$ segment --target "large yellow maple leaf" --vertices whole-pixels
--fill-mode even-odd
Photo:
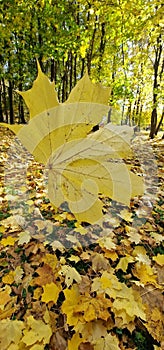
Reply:
[[[67,202],[69,209],[74,215],[77,221],[92,223],[98,222],[102,215],[103,204],[99,197],[102,194],[124,204],[129,205],[131,197],[138,195],[143,193],[143,184],[142,179],[130,171],[130,169],[122,160],[123,157],[129,156],[131,152],[130,145],[130,139],[133,133],[133,128],[126,126],[117,126],[109,124],[97,131],[93,133],[92,130],[95,125],[101,124],[101,122],[108,113],[109,88],[105,88],[98,84],[92,84],[87,73],[83,77],[72,91],[68,99],[65,103],[59,103],[55,89],[54,83],[50,82],[41,70],[38,63],[38,76],[30,90],[23,92],[19,92],[24,99],[30,111],[30,120],[27,126],[11,126],[7,124],[17,135],[22,143],[37,161],[44,164],[48,174],[48,195],[51,202],[56,208],[60,207],[63,203]]]
[[[8,318],[6,319],[1,321],[0,324],[0,349],[7,350],[13,345],[13,348],[18,349],[17,347],[16,347],[19,343],[22,337],[22,332],[25,327],[23,322],[18,320],[12,320],[12,321]]]

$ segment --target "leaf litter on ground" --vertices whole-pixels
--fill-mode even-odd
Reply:
[[[163,157],[162,145],[160,141],[151,143],[156,156],[158,168],[158,192],[151,209],[148,205],[148,212],[146,217],[147,205],[143,202],[141,207],[140,199],[136,198],[132,199],[130,208],[116,203],[120,208],[119,214],[115,207],[110,211],[110,201],[104,198],[104,211],[110,213],[104,220],[103,231],[99,227],[81,226],[77,225],[74,216],[61,208],[57,214],[44,192],[44,185],[41,179],[42,166],[29,156],[29,164],[27,174],[27,187],[22,191],[28,191],[29,197],[26,208],[10,209],[10,203],[17,200],[19,193],[4,189],[4,166],[7,161],[7,151],[13,136],[10,131],[1,128],[1,142],[3,146],[1,156],[1,192],[0,197],[1,207],[0,212],[1,218],[0,231],[1,235],[0,248],[0,343],[4,350],[13,348],[22,349],[84,349],[86,344],[88,349],[98,349],[102,346],[112,349],[140,349],[136,342],[136,334],[140,334],[148,349],[163,349],[163,279],[164,273],[163,218],[164,198],[162,161]],[[133,171],[139,173],[138,161],[134,157],[131,161]],[[33,218],[31,226],[27,222],[31,214]],[[132,225],[135,219],[137,224]]]
[[[163,158],[162,141],[147,141],[147,135],[141,133],[133,142],[134,154],[132,155],[128,146],[124,153],[126,146],[118,136],[114,137],[115,126],[106,127],[96,133],[90,133],[95,122],[100,123],[100,114],[109,108],[101,106],[108,97],[108,89],[104,90],[98,85],[94,87],[87,74],[72,91],[65,104],[59,105],[53,85],[44,75],[38,66],[38,76],[31,90],[21,93],[30,109],[30,121],[28,127],[16,126],[9,126],[19,137],[14,138],[10,130],[0,129],[1,137],[1,165],[0,216],[1,220],[0,234],[0,347],[4,350],[60,350],[139,349],[163,349],[163,257],[164,253],[163,240]],[[113,180],[120,182],[116,169],[120,169],[129,176],[130,182],[125,186],[122,178],[120,190],[116,188],[110,199],[111,185],[108,181],[102,186],[98,172],[97,159],[105,165],[106,169],[110,166],[113,170]],[[86,175],[88,179],[85,203],[94,197],[96,205],[79,215],[76,207],[71,204],[79,199],[78,192]],[[68,200],[64,202],[59,186],[54,186],[54,170],[60,158],[62,190]],[[115,153],[111,153],[112,163],[104,152],[104,144],[109,142],[121,157],[125,156],[123,169]],[[57,148],[61,151],[56,156],[52,155],[49,168],[50,180],[46,177],[43,165]],[[91,174],[101,190],[100,197],[95,186],[91,191]],[[94,106],[97,96],[102,99],[98,108]],[[145,191],[143,196],[141,189],[142,178],[144,178]],[[106,173],[102,166],[101,175],[106,182]],[[37,103],[30,102],[33,95],[37,98]],[[61,138],[58,134],[58,128],[53,128],[57,120]],[[131,182],[133,188],[130,194],[128,186]],[[72,149],[72,145],[76,145],[76,156]],[[68,114],[70,124],[63,118]],[[119,127],[120,132],[125,132],[124,127]],[[44,191],[48,182],[49,192]],[[97,151],[97,143],[102,150]],[[90,150],[94,161],[90,159]],[[65,164],[71,158],[73,162]],[[93,225],[88,225],[88,219]],[[112,138],[108,136],[112,131]],[[60,182],[60,175],[56,183]],[[95,210],[98,214],[94,217]]]

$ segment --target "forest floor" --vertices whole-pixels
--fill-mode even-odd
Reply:
[[[134,157],[125,161],[132,166],[132,171],[144,177],[145,185],[145,194],[142,198],[134,197],[129,208],[104,198],[104,214],[103,229],[96,225],[77,225],[74,216],[65,209],[56,212],[49,201],[44,190],[43,167],[34,161],[20,145],[9,130],[0,127],[0,185],[0,339],[0,350],[115,350],[122,349],[153,350],[164,349],[164,326],[163,321],[164,301],[163,297],[164,273],[164,240],[163,236],[164,226],[164,143],[159,135],[155,140],[148,140],[148,135],[144,133],[138,134],[134,141]],[[22,165],[26,153],[27,171]]]

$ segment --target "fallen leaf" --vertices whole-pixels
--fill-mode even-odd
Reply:
[[[16,349],[17,343],[18,345],[22,337],[22,332],[24,328],[25,327],[23,322],[18,320],[14,320],[6,319],[0,321],[0,348],[4,350],[8,350],[11,345],[15,346]]]
[[[23,245],[24,243],[28,243],[30,241],[31,237],[29,232],[25,231],[24,231],[20,233],[19,233],[18,237],[19,237],[18,243],[19,245]]]
[[[126,272],[129,263],[133,263],[134,262],[134,258],[132,256],[128,255],[127,256],[120,258],[119,262],[116,267],[116,270],[120,269],[124,272]]]
[[[164,264],[164,254],[159,254],[158,252],[157,256],[154,256],[153,259],[158,265],[163,266]]]
[[[27,328],[23,330],[23,333],[24,335],[22,339],[22,342],[28,346],[30,346],[36,344],[37,342],[41,343],[45,346],[47,344],[49,344],[50,338],[52,334],[52,331],[49,325],[44,323],[42,320],[37,320],[32,317],[34,316],[29,316],[27,319]]]
[[[55,303],[56,303],[60,292],[60,288],[54,283],[52,281],[52,283],[44,285],[43,288],[44,292],[43,292],[41,300],[42,300],[42,302],[50,303],[48,302],[52,301]]]
[[[8,236],[7,238],[3,238],[1,239],[1,243],[4,247],[9,246],[13,246],[18,239],[15,237]]]
[[[103,338],[98,339],[94,344],[94,350],[101,350],[99,349],[108,350],[120,350],[119,343],[119,342],[118,338],[114,335],[109,334],[107,335]]]
[[[65,277],[65,282],[68,288],[69,287],[73,284],[74,279],[77,283],[79,283],[81,282],[81,277],[80,275],[74,267],[70,267],[69,265],[66,265],[62,266],[59,272],[59,274],[64,275]]]

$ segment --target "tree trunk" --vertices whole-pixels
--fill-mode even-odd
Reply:
[[[19,103],[18,107],[19,115],[19,122],[23,124],[24,124],[26,123],[24,115],[24,108],[23,103],[22,96],[19,96]],[[19,91],[22,91],[22,83],[20,83],[19,86]]]
[[[81,78],[82,78],[84,74],[85,62],[85,58],[82,58],[82,62],[81,73]]]
[[[73,59],[72,52],[70,52],[69,57],[69,93],[71,92],[73,85]]]
[[[2,80],[3,96],[2,94],[3,98],[4,111],[5,119],[6,123],[8,123],[8,110],[7,105],[6,90],[5,81],[3,77]]]
[[[38,60],[42,71],[44,72],[44,68],[42,60],[43,56],[42,52],[43,42],[43,41],[41,33],[41,20],[38,16],[38,35],[39,51],[39,55]]]
[[[3,113],[2,100],[2,85],[0,80],[0,122],[3,122]]]
[[[76,85],[77,77],[76,70],[77,72],[77,54],[75,54],[74,59],[74,67],[73,71],[74,79],[74,87]]]
[[[164,117],[164,109],[163,107],[162,115],[160,119],[159,123],[155,131],[155,134],[156,136],[159,131],[163,121]]]
[[[51,81],[52,83],[54,81],[55,73],[55,66],[54,59],[51,59],[51,79],[50,77]]]
[[[100,74],[102,68],[103,62],[102,63],[103,59],[103,55],[105,50],[106,41],[105,32],[105,23],[104,21],[101,25],[101,37],[100,44],[99,53],[100,51],[99,57],[98,70],[98,74]]]
[[[90,44],[87,55],[87,62],[88,74],[90,74],[91,68],[91,63],[93,55],[93,50],[94,46],[95,36],[97,28],[97,20],[98,18],[96,14],[95,19],[94,27],[93,31],[91,41],[90,39]]]
[[[14,124],[14,117],[13,102],[13,85],[11,80],[9,80],[9,89],[8,87],[9,95],[9,102],[10,118],[10,124]]]
[[[157,90],[159,86],[158,85],[158,73],[162,51],[161,35],[159,35],[159,37],[157,39],[157,45],[155,49],[155,54],[154,71],[154,75],[153,94],[153,108],[151,116],[151,125],[149,137],[152,139],[155,137],[155,133],[157,126],[157,101],[158,95]]]

